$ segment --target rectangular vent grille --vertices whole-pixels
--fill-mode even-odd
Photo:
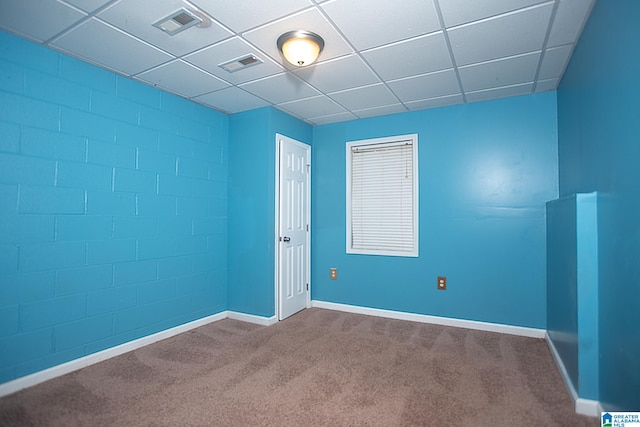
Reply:
[[[186,13],[182,12],[181,13],[173,17],[172,20],[177,22],[183,26],[184,26],[194,21],[194,18],[190,15]]]
[[[262,63],[263,61],[253,54],[249,54],[218,65],[220,67],[230,73],[231,73],[257,65]]]
[[[152,25],[172,36],[176,34],[202,22],[202,19],[197,16],[193,13],[186,9],[183,8],[162,19]]]

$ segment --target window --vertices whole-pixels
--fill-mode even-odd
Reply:
[[[418,257],[418,191],[417,134],[392,137],[348,142],[346,146],[347,193],[347,253]]]

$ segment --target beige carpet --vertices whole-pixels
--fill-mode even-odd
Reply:
[[[572,403],[544,340],[449,327],[445,327],[309,308],[269,328],[228,319],[208,325],[52,380],[0,399],[0,426],[11,426],[379,426],[596,426],[598,419],[575,415]]]

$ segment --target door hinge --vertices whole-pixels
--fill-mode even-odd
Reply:
[[[307,282],[306,286],[306,290],[309,291],[309,285]]]
[[[309,232],[309,224],[306,224],[306,231]]]

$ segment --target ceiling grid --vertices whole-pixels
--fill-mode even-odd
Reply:
[[[557,87],[595,0],[416,0],[393,2],[385,0],[240,0],[229,2],[210,0],[76,0],[26,1],[0,0],[0,28],[109,70],[226,113],[235,113],[264,106],[273,106],[312,124],[319,124],[553,90]],[[278,36],[290,30],[304,30],[316,33],[324,39],[325,46],[316,63],[300,68],[287,64],[275,45]],[[206,18],[204,23],[192,26],[172,36],[152,25],[182,8]],[[261,63],[231,72],[225,71],[220,65],[253,54]]]

